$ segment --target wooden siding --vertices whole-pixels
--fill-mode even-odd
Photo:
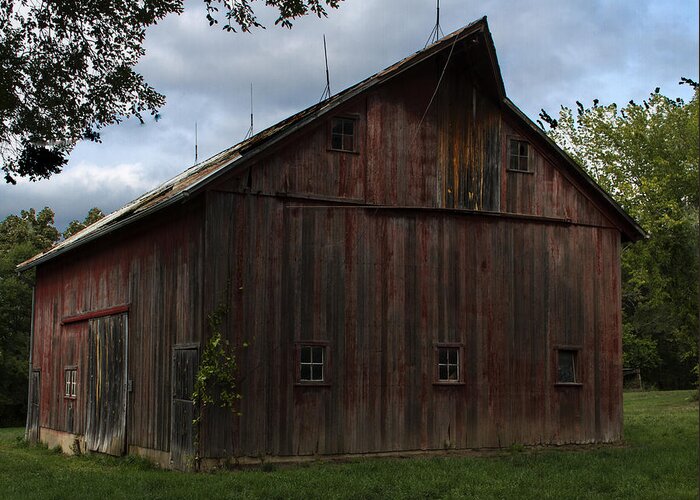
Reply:
[[[197,201],[163,213],[135,230],[116,234],[39,267],[37,274],[34,351],[33,356],[34,367],[41,370],[40,403],[41,407],[40,426],[68,432],[67,414],[71,405],[74,434],[84,434],[86,430],[88,374],[88,320],[62,325],[62,319],[129,303],[128,319],[129,327],[128,378],[131,382],[132,391],[128,394],[127,444],[169,451],[171,392],[170,386],[171,348],[176,343],[199,342],[202,329],[201,288],[202,265],[201,261],[203,214]],[[64,398],[64,368],[68,365],[76,365],[78,370],[78,394],[75,400]]]
[[[438,168],[439,178],[438,185],[440,206],[445,207],[492,211],[500,211],[501,122],[499,108],[480,91],[478,85],[463,68],[451,66],[439,88],[436,106],[438,129]]]
[[[172,379],[173,348],[184,345],[195,348],[208,337],[205,318],[223,301],[231,305],[224,329],[239,356],[242,416],[211,408],[205,412],[199,440],[203,457],[356,453],[618,440],[622,434],[619,233],[585,189],[532,133],[519,126],[470,70],[468,53],[454,58],[436,92],[445,60],[429,60],[346,102],[333,114],[357,118],[357,152],[329,151],[330,114],[301,129],[186,202],[38,266],[33,367],[40,370],[40,427],[85,434],[88,378],[88,319],[126,308],[129,329],[127,444],[144,449],[171,451],[175,467],[190,466],[190,409]],[[330,380],[322,386],[296,384],[295,346],[304,341],[326,344]],[[435,344],[459,345],[463,358],[463,381],[458,384],[435,384]],[[507,139],[522,136],[533,144],[532,174],[506,170]],[[576,348],[580,385],[555,385],[557,348]],[[78,366],[79,391],[75,401],[63,397],[63,369]],[[174,387],[182,404],[173,404]]]
[[[233,280],[232,310],[226,328],[232,344],[252,343],[241,351],[242,417],[219,415],[204,440],[204,455],[289,455],[507,446],[513,443],[531,444],[612,441],[621,437],[619,271],[619,233],[615,230],[423,213],[283,202],[262,196],[210,193],[207,211],[207,234],[213,248],[229,248],[226,259],[209,259],[209,289],[221,292],[227,279]],[[295,385],[294,341],[328,341],[332,372],[329,386],[310,387]],[[455,342],[465,346],[464,385],[434,385],[434,343]],[[555,386],[557,345],[580,346],[581,386]]]
[[[284,143],[283,152],[277,151],[270,155],[263,156],[250,165],[246,173],[233,182],[237,189],[246,189],[254,192],[277,193],[293,193],[302,195],[348,199],[360,201],[364,199],[364,173],[366,169],[367,147],[365,140],[366,116],[364,100],[360,99],[340,108],[335,114],[355,118],[356,152],[343,152],[330,150],[330,121],[324,120],[313,126],[294,135],[292,139]]]
[[[505,180],[501,185],[501,196],[504,201],[503,212],[569,219],[578,223],[613,228],[615,227],[603,210],[596,205],[586,193],[585,189],[577,184],[559,168],[550,156],[545,154],[540,142],[532,140],[524,130],[508,120],[504,120],[503,126],[502,165],[502,174]],[[508,171],[508,142],[509,138],[520,138],[531,141],[530,172]]]
[[[374,205],[438,207],[488,211],[566,219],[576,223],[615,228],[603,210],[557,159],[543,152],[546,148],[541,141],[519,125],[489,97],[468,69],[451,64],[437,87],[444,62],[427,61],[367,93],[348,102],[332,116],[357,116],[358,153],[346,153],[329,150],[330,115],[311,128],[299,131],[263,157],[253,161],[243,174],[220,181],[214,189],[274,195],[283,194],[308,198],[357,202]],[[507,171],[507,145],[510,137],[519,137],[530,141],[532,146],[532,174]]]

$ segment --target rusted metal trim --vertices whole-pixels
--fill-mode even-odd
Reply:
[[[173,350],[179,350],[196,349],[199,351],[200,346],[200,342],[194,342],[190,343],[180,343],[176,344],[173,346]]]
[[[581,351],[583,346],[577,345],[557,344],[553,346],[553,350],[562,350],[577,351]]]
[[[63,317],[61,321],[61,325],[65,325],[85,321],[96,318],[118,314],[128,312],[130,308],[130,304],[126,304],[117,306],[109,308],[96,310],[83,313],[76,315]]]
[[[506,167],[506,172],[511,173],[526,174],[530,174],[534,175],[535,173],[534,171],[530,170],[525,171],[523,170],[518,170],[507,168]]]
[[[293,193],[278,192],[273,194],[265,193],[248,193],[255,196],[270,197],[292,200],[317,201],[334,202],[339,204],[333,207],[339,207],[342,205],[350,205],[360,207],[368,207],[368,206],[365,200],[357,198],[343,198],[311,194],[310,195]]]
[[[480,211],[466,209],[434,207],[406,206],[364,205],[347,204],[349,206],[335,205],[290,205],[290,208],[307,208],[312,209],[335,208],[358,208],[377,211],[400,211],[415,212],[444,213],[458,215],[465,215],[477,217],[496,218],[525,220],[529,221],[545,223],[552,223],[566,225],[588,225],[586,224],[576,223],[569,219],[504,212]],[[598,226],[590,225],[596,227],[609,228],[606,226]],[[613,227],[608,227],[611,229],[616,229]]]
[[[278,198],[288,200],[328,202],[335,203],[331,205],[323,205],[319,204],[290,206],[290,208],[305,208],[312,209],[335,208],[341,209],[358,208],[372,210],[385,210],[431,212],[453,213],[455,214],[523,220],[544,223],[551,223],[575,226],[620,230],[613,225],[609,226],[604,225],[576,222],[569,218],[563,218],[506,212],[484,211],[455,208],[414,206],[369,205],[363,200],[348,198],[340,198],[317,195],[310,195],[279,192],[273,193],[255,192],[257,193],[228,191],[226,192],[233,194]]]
[[[569,218],[562,218],[507,212],[485,211],[455,208],[412,206],[399,206],[367,204],[364,200],[313,195],[277,192],[271,193],[258,192],[254,193],[247,192],[225,191],[232,194],[279,198],[286,200],[315,201],[335,203],[331,205],[314,204],[310,205],[290,205],[289,208],[325,209],[327,208],[348,209],[386,210],[407,211],[449,213],[479,217],[511,219],[530,221],[540,223],[550,223],[582,227],[620,230],[613,225],[605,225],[576,222]]]
[[[359,155],[360,155],[360,152],[358,151],[343,150],[337,149],[333,149],[329,147],[329,148],[326,149],[327,152],[337,154]]]

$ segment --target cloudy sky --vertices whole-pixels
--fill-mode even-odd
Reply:
[[[250,86],[252,82],[256,132],[318,101],[325,86],[322,35],[326,34],[333,94],[423,48],[435,23],[435,0],[347,0],[326,19],[307,18],[297,21],[291,31],[274,26],[274,12],[258,5],[257,12],[267,29],[248,34],[229,34],[207,24],[202,0],[188,0],[184,14],[171,17],[146,32],[146,54],[137,68],[151,84],[168,98],[161,120],[140,125],[135,119],[103,130],[101,144],[81,143],[76,147],[64,172],[41,182],[19,181],[16,186],[0,184],[0,219],[26,208],[50,206],[56,213],[56,225],[62,230],[71,219],[82,219],[93,205],[108,213],[187,168],[194,162],[194,122],[198,123],[200,161],[243,139],[249,126]],[[642,100],[658,85],[667,96],[690,98],[689,87],[677,85],[681,76],[698,80],[698,0],[591,0],[587,1],[533,0],[527,2],[512,0],[441,0],[441,26],[445,35],[486,14],[494,40],[507,94],[533,120],[542,107],[554,115],[561,105],[574,106],[576,99],[588,104],[596,97],[603,103]]]

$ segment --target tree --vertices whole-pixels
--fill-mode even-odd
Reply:
[[[663,96],[658,88],[640,104],[631,101],[620,109],[616,104],[600,105],[596,99],[588,109],[578,102],[576,113],[563,106],[556,120],[543,111],[540,116],[545,121],[548,134],[589,172],[649,233],[649,239],[623,248],[622,256],[623,298],[623,336],[624,360],[629,366],[642,368],[646,380],[662,388],[689,387],[695,380],[693,373],[697,361],[698,303],[697,279],[698,271],[698,85],[690,80],[682,79],[694,88],[694,97],[688,102]]]
[[[26,272],[19,276],[16,271],[16,265],[38,253],[46,250],[59,241],[61,235],[54,225],[54,213],[50,208],[46,207],[38,213],[33,209],[21,211],[20,215],[10,215],[0,223],[0,427],[21,424],[26,414],[29,334],[31,322],[32,285],[34,277],[33,272]],[[99,209],[93,208],[88,214],[83,224],[93,223],[103,214]]]
[[[0,426],[20,424],[26,412],[28,347],[31,316],[32,291],[28,281],[32,280],[33,276],[17,276],[15,266],[38,252],[48,249],[59,239],[59,233],[54,226],[54,214],[49,208],[45,208],[37,214],[34,209],[22,211],[20,216],[10,215],[0,223]]]
[[[135,115],[143,124],[143,114],[150,114],[158,119],[157,111],[165,102],[165,97],[152,88],[133,68],[144,53],[143,44],[146,29],[171,14],[183,12],[183,0],[111,0],[97,1],[75,0],[48,1],[20,0],[0,0],[0,163],[6,182],[16,184],[16,176],[37,180],[59,172],[67,162],[67,156],[78,141],[84,139],[99,142],[101,128]],[[206,17],[210,25],[218,24],[221,18],[224,31],[247,31],[261,26],[252,9],[253,0],[202,0],[206,7]],[[325,5],[336,9],[342,0],[265,0],[265,5],[275,8],[279,14],[275,23],[290,28],[294,19],[311,13],[319,17],[326,16]]]
[[[92,224],[103,218],[105,214],[97,207],[92,207],[83,221],[84,222],[80,222],[76,219],[70,222],[66,229],[62,234],[63,238],[66,239]]]

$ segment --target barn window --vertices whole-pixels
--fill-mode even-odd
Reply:
[[[68,398],[75,398],[77,393],[76,389],[77,385],[77,367],[68,367],[64,370],[65,376],[65,387],[64,396]]]
[[[557,382],[561,384],[575,384],[579,383],[579,378],[577,375],[577,350],[569,349],[558,349],[557,364]]]
[[[329,381],[329,355],[327,342],[321,341],[297,342],[296,351],[296,382],[300,384],[309,385],[326,385]]]
[[[330,149],[338,151],[351,152],[356,152],[356,139],[357,121],[355,118],[347,117],[334,117],[331,121],[331,145]]]
[[[511,138],[509,140],[508,163],[508,169],[512,171],[527,172],[531,171],[529,163],[530,151],[530,144],[525,140]]]
[[[460,383],[462,380],[462,348],[460,344],[436,344],[436,383]]]

